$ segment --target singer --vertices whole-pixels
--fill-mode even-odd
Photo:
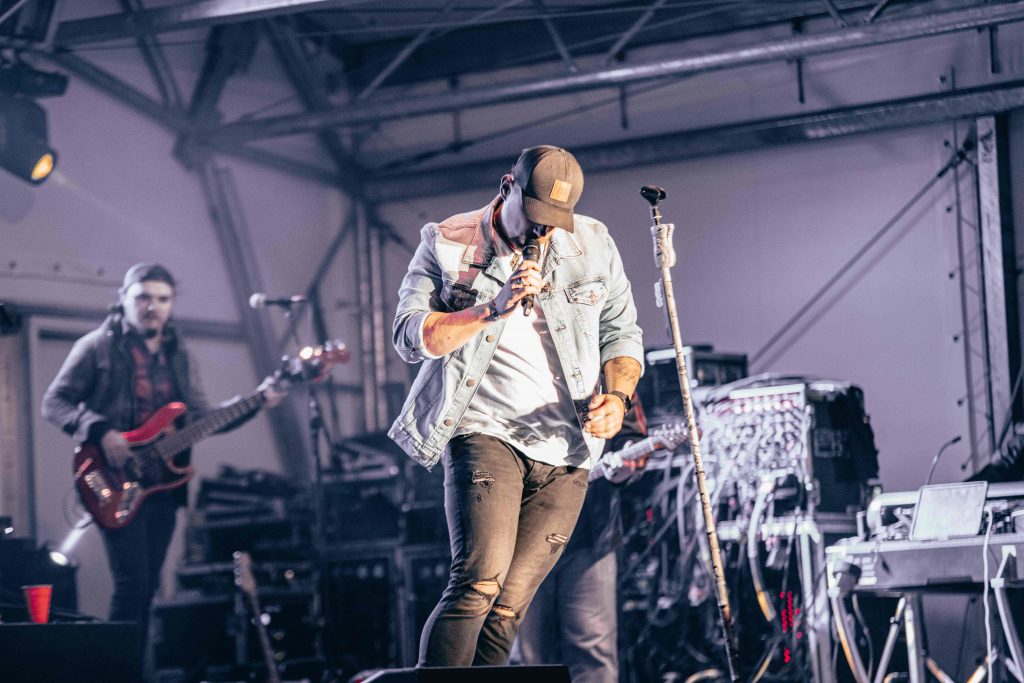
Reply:
[[[619,432],[642,368],[642,340],[631,291],[616,247],[602,222],[573,212],[583,188],[583,173],[572,153],[556,147],[542,146],[524,149],[510,173],[501,178],[499,195],[486,207],[423,226],[421,241],[400,288],[393,342],[405,361],[425,362],[389,435],[413,458],[430,469],[440,461],[444,472],[445,506],[453,557],[449,583],[424,628],[420,642],[419,666],[500,665],[506,663],[519,624],[540,584],[558,559],[575,526],[586,492],[589,466],[600,456],[604,441]]]

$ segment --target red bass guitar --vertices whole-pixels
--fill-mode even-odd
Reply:
[[[174,462],[174,457],[202,439],[217,432],[261,406],[266,400],[263,390],[256,390],[229,405],[213,410],[180,429],[175,429],[174,421],[186,412],[187,406],[180,402],[172,402],[158,409],[142,426],[122,434],[131,447],[132,454],[125,467],[118,469],[108,463],[101,447],[97,444],[83,444],[76,449],[73,462],[75,486],[82,502],[97,524],[108,529],[117,529],[125,526],[133,520],[143,502],[150,494],[182,486],[196,474],[194,466],[179,467]],[[314,349],[305,349],[298,359],[285,358],[275,376],[276,380],[286,384],[298,381],[314,381],[323,377],[335,364],[348,362],[349,352],[343,343],[333,342]]]

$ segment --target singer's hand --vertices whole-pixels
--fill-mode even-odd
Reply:
[[[495,305],[499,313],[499,318],[507,318],[514,312],[523,298],[528,295],[534,295],[539,294],[543,285],[539,265],[533,261],[524,261],[503,286],[495,298]]]
[[[611,438],[621,430],[622,425],[625,414],[625,407],[622,400],[614,394],[597,394],[591,399],[587,415],[584,424],[584,430],[594,436],[604,439]]]

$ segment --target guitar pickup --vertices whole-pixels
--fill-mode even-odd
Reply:
[[[111,498],[113,493],[111,488],[101,473],[96,471],[85,473],[84,478],[86,484],[89,488],[96,496],[101,505],[105,505],[111,502]]]
[[[136,504],[136,500],[141,492],[139,485],[135,482],[127,481],[122,484],[122,494],[115,513],[115,517],[119,520],[126,518],[133,510]]]

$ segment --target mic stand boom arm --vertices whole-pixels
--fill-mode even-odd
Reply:
[[[671,243],[675,225],[662,223],[658,202],[667,196],[661,187],[645,186],[641,190],[642,195],[651,205],[652,233],[655,261],[661,272],[661,295],[658,300],[666,307],[675,352],[679,383],[689,435],[699,435],[694,412],[673,290],[671,270],[677,260]],[[699,438],[690,438],[690,445],[694,461],[694,472],[704,519],[716,589],[716,596],[724,630],[726,651],[730,680],[736,683],[739,679],[736,649],[724,570],[716,526],[709,498],[701,454]]]

